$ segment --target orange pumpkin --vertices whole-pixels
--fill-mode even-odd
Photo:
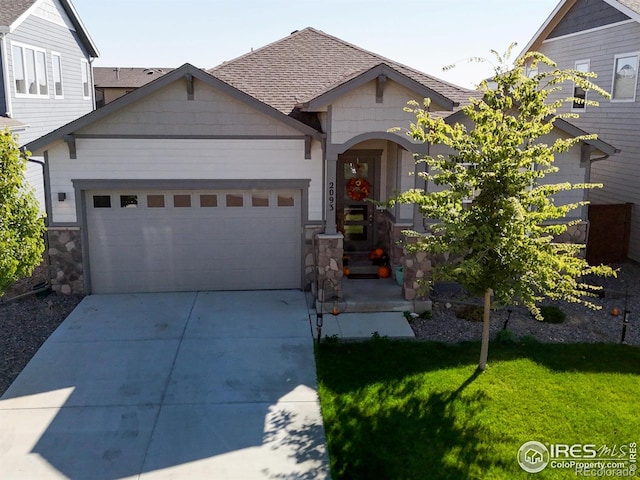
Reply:
[[[391,271],[389,267],[387,266],[380,266],[378,269],[378,276],[381,278],[386,278],[390,277],[391,273]]]
[[[347,267],[343,267],[343,275],[346,276],[350,275],[350,269]]]
[[[614,316],[618,316],[619,315],[619,311],[617,307],[614,307],[612,311],[612,315]]]
[[[382,248],[376,248],[374,251],[375,257],[378,258],[382,257],[384,254],[384,252]]]

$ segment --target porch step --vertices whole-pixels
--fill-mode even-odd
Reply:
[[[412,312],[421,313],[427,310],[431,310],[431,301],[418,301],[404,300],[401,287],[396,284],[395,280],[388,278],[384,279],[362,280],[344,278],[343,281],[343,297],[337,306],[340,312],[349,313],[384,312],[403,312],[407,311]]]
[[[378,272],[378,266],[368,265],[349,265],[349,266],[345,268],[348,268],[351,274],[377,274]]]

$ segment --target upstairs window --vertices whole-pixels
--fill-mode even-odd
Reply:
[[[48,96],[48,79],[46,57],[45,51],[37,48],[18,44],[12,44],[14,78],[16,93],[19,96]]]
[[[81,62],[82,87],[83,97],[86,98],[90,98],[90,84],[89,82],[91,77],[90,73],[89,64],[86,60],[82,59]]]
[[[469,195],[462,198],[462,205],[464,209],[469,208],[477,196],[480,192],[474,189],[473,191],[469,192]],[[468,171],[477,169],[478,165],[473,163],[462,163],[461,165]]]
[[[587,93],[584,89],[577,85],[574,85],[573,97],[577,100],[574,100],[572,106],[572,110],[577,111],[585,111],[586,107],[585,100],[586,102]],[[582,72],[589,72],[590,68],[590,60],[583,60],[575,63],[575,70]]]
[[[52,60],[53,86],[53,92],[55,98],[63,98],[62,66],[61,55],[58,53],[52,52],[51,56]]]
[[[631,102],[635,100],[637,86],[638,68],[638,63],[639,53],[626,54],[616,55],[614,59],[614,67],[612,87],[612,101],[626,101]]]

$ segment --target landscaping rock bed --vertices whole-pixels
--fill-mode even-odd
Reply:
[[[15,300],[10,299],[23,294],[31,293],[34,286],[47,281],[47,265],[42,265],[36,269],[32,277],[18,281],[0,300],[0,395],[2,395],[49,336],[69,314],[83,297],[77,295],[31,294]]]
[[[603,286],[605,295],[601,298],[592,298],[593,303],[602,306],[601,310],[593,311],[581,305],[561,302],[553,302],[567,315],[563,323],[552,324],[535,320],[525,308],[521,307],[502,308],[491,312],[491,334],[494,339],[504,329],[509,330],[514,339],[529,337],[544,342],[567,343],[571,342],[610,343],[620,343],[622,336],[624,314],[625,308],[629,313],[624,344],[640,345],[640,266],[632,263],[627,263],[618,266],[619,270],[617,278],[593,278],[588,283]],[[436,289],[432,318],[428,320],[417,319],[411,323],[417,338],[452,343],[463,341],[475,341],[481,338],[482,322],[462,319],[458,316],[465,305],[482,305],[481,299],[467,297],[458,289]],[[618,316],[611,315],[614,308],[619,310]]]

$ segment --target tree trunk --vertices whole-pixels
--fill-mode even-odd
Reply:
[[[485,371],[487,363],[489,342],[490,330],[490,312],[492,289],[486,289],[484,297],[484,304],[483,325],[481,345],[481,350],[480,359],[478,367],[478,371]]]

